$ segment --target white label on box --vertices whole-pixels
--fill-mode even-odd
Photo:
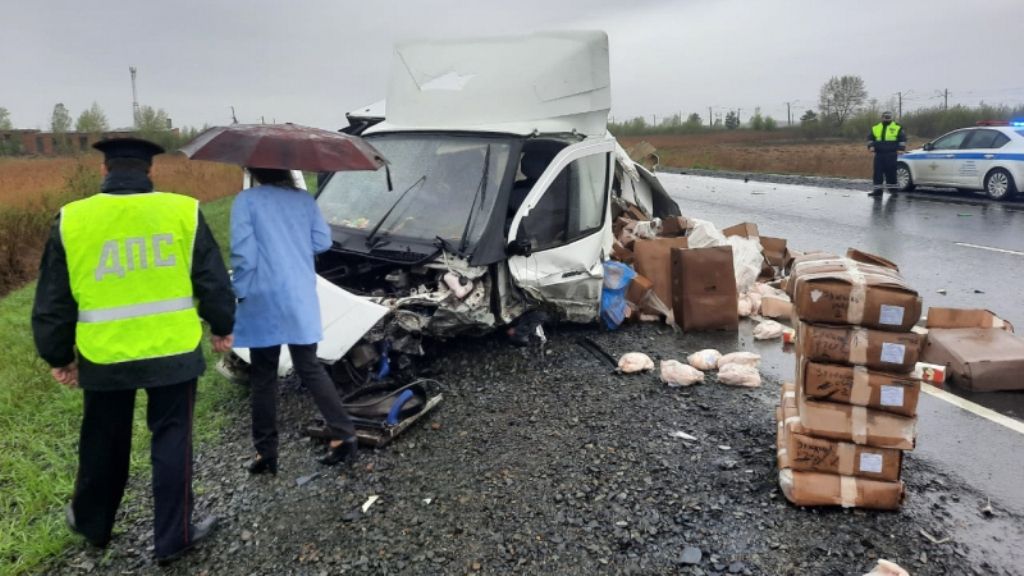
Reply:
[[[892,343],[887,342],[882,344],[881,361],[884,362],[894,364],[904,364],[906,347],[902,344]]]
[[[823,296],[823,292],[819,290],[816,289],[811,291],[810,295],[812,300],[812,302],[817,303],[819,299]]]
[[[880,324],[897,326],[902,325],[904,317],[904,308],[900,306],[882,305],[880,313]]]
[[[883,462],[883,458],[882,454],[865,452],[860,455],[859,471],[879,474],[882,472]]]
[[[887,406],[904,407],[904,388],[901,386],[889,386],[883,385],[881,388],[881,397],[880,402],[882,406]]]

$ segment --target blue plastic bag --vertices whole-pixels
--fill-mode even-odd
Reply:
[[[607,261],[603,264],[604,278],[601,301],[601,310],[600,315],[606,327],[610,330],[614,330],[624,321],[628,305],[625,294],[630,283],[637,274],[629,265],[613,261]]]

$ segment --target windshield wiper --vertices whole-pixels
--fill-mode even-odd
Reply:
[[[405,190],[386,212],[376,225],[372,228],[365,241],[365,245],[371,248],[375,246],[373,242],[376,234],[395,209],[402,201],[405,197],[413,188],[426,181],[428,175],[424,174]]]
[[[468,240],[468,234],[472,224],[478,199],[480,199],[481,210],[486,200],[486,184],[488,179],[491,150],[491,145],[487,144],[484,160],[484,164],[481,178],[477,188],[474,193],[473,199],[460,241],[459,253],[465,256],[465,252]]]

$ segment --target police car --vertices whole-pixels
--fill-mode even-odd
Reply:
[[[1024,122],[980,122],[978,126],[952,131],[926,144],[921,148],[900,156],[897,167],[897,183],[900,190],[911,191],[917,186],[951,187],[963,190],[984,191],[989,198],[996,200],[1009,199],[1018,193],[1024,181]]]

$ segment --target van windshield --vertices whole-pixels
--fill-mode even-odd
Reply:
[[[365,237],[375,229],[374,241],[384,241],[393,236],[433,243],[438,237],[455,244],[463,240],[464,231],[467,248],[476,244],[490,219],[500,187],[509,168],[514,138],[474,135],[424,133],[396,133],[371,136],[367,139],[388,159],[394,189],[388,190],[385,170],[342,172],[335,173],[325,184],[318,197],[318,204],[325,218],[336,230]]]

